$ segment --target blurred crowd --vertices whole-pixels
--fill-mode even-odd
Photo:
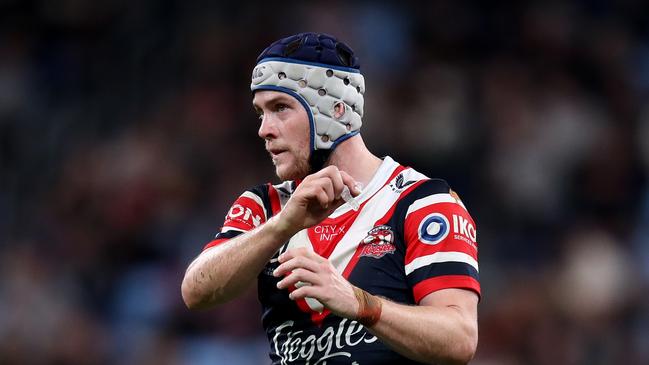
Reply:
[[[302,31],[324,31],[345,40],[358,54],[367,86],[363,138],[376,154],[390,156],[430,176],[445,178],[464,200],[477,223],[483,296],[480,306],[480,343],[474,365],[649,364],[649,148],[649,3],[640,0],[598,1],[474,2],[464,1],[390,2],[362,1],[266,2],[79,0],[45,1],[0,0],[0,364],[267,364],[267,347],[254,288],[233,302],[206,312],[189,312],[181,302],[180,285],[186,266],[218,230],[231,203],[246,187],[277,179],[257,134],[258,122],[250,105],[249,76],[258,53],[273,40]]]

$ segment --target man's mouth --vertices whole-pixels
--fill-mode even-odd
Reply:
[[[271,155],[273,157],[280,155],[282,153],[287,151],[286,149],[272,148],[267,150]]]

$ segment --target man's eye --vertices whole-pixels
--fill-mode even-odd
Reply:
[[[280,112],[284,111],[288,109],[288,106],[285,104],[279,104],[276,106],[276,110],[279,112]]]
[[[264,115],[262,114],[264,113],[257,113],[257,117],[259,120],[263,120]]]

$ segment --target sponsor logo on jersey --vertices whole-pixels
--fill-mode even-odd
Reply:
[[[437,244],[446,238],[449,232],[449,221],[442,213],[433,213],[426,216],[420,223],[418,231],[420,241],[426,244],[434,245]]]
[[[399,174],[396,178],[394,182],[390,184],[391,189],[396,192],[398,192],[402,191],[407,187],[412,184],[416,182],[416,180],[411,180],[405,181],[403,174]]]
[[[276,355],[280,356],[280,363],[286,365],[295,363],[318,364],[326,364],[328,359],[337,358],[347,358],[351,360],[353,348],[357,346],[375,342],[377,338],[366,331],[359,322],[342,319],[337,326],[328,326],[324,328],[319,336],[312,334],[307,336],[303,330],[293,330],[294,321],[287,321],[275,328],[275,333],[272,339],[272,346]]]
[[[242,206],[241,204],[234,204],[229,211],[226,217],[226,224],[228,220],[241,222],[248,225],[252,227],[256,227],[260,225],[262,219],[260,215],[255,215],[250,208]]]
[[[474,247],[475,247],[477,238],[477,233],[475,228],[471,221],[457,214],[453,214],[452,218],[453,220],[453,230],[455,239],[461,240]]]
[[[386,225],[381,225],[371,229],[365,238],[361,241],[360,246],[361,246],[360,257],[367,256],[369,257],[380,258],[387,254],[391,254],[395,251],[394,240],[394,234],[392,228]]]
[[[344,235],[346,230],[346,225],[339,225],[333,224],[331,225],[318,225],[313,228],[313,232],[317,234],[320,241],[329,241],[333,240],[336,236],[340,235]]]
[[[449,221],[446,216],[440,213],[433,213],[426,216],[419,225],[419,238],[423,243],[433,245],[437,244],[446,238],[451,230]],[[452,228],[453,238],[464,242],[475,248],[477,236],[476,229],[471,221],[461,215],[456,214],[452,214]]]

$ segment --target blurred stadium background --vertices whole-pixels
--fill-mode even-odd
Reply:
[[[637,0],[603,1],[470,2],[466,1],[392,2],[362,1],[265,2],[80,0],[42,1],[0,0],[0,364],[267,364],[255,290],[235,302],[201,314],[186,311],[178,289],[186,266],[218,229],[229,205],[244,188],[273,179],[273,169],[256,133],[258,122],[250,106],[249,76],[257,54],[272,40],[301,31],[325,31],[349,42],[360,57],[367,84],[364,138],[372,149],[433,176],[446,178],[467,204],[478,225],[483,296],[480,308],[480,343],[474,365],[553,364],[649,364],[649,191],[646,181],[649,164],[649,2]]]

